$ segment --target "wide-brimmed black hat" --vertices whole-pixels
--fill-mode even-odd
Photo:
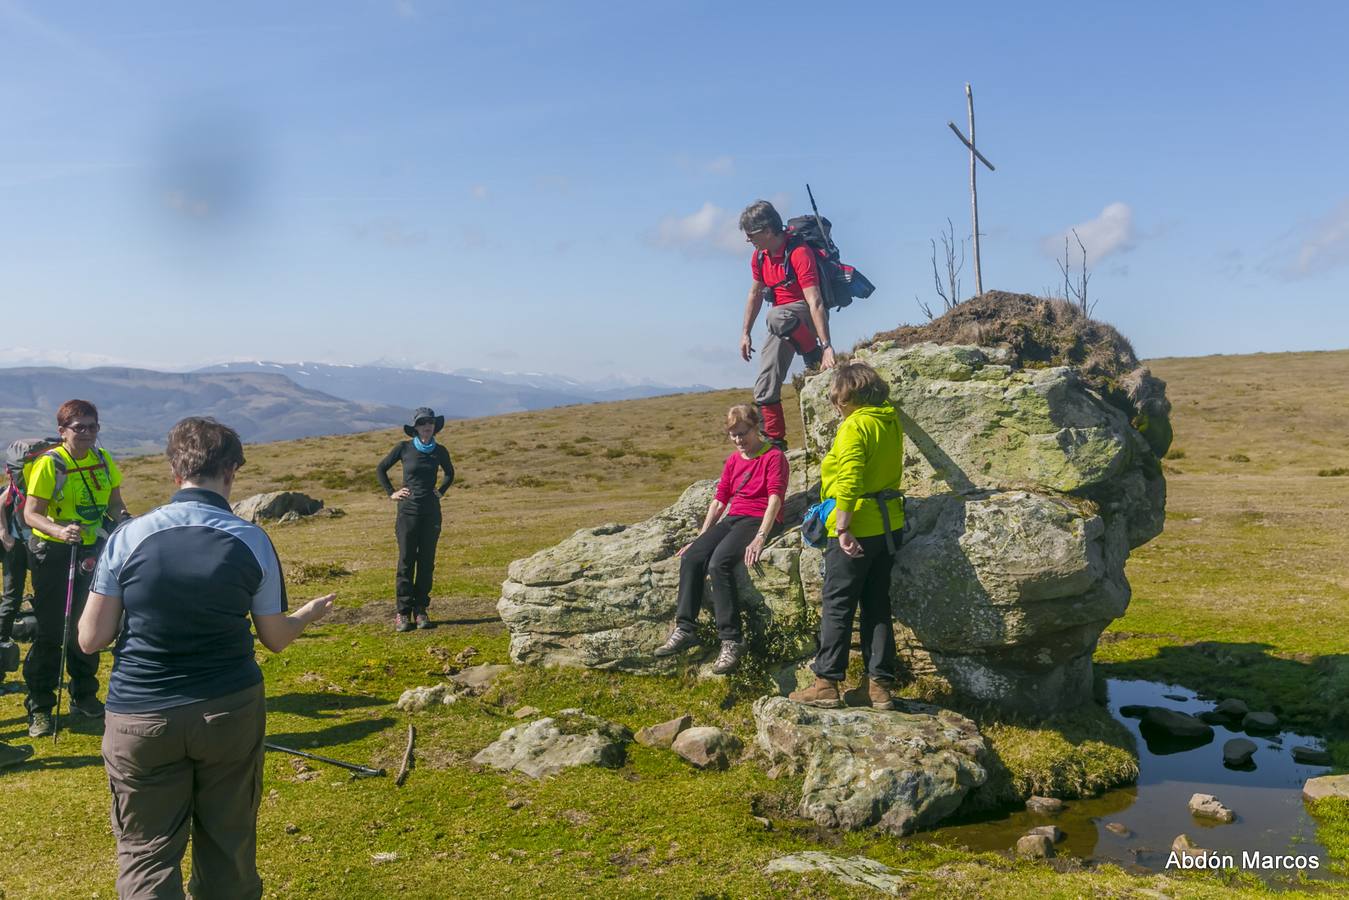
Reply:
[[[429,419],[434,420],[435,425],[434,433],[437,433],[444,428],[445,417],[442,415],[436,415],[432,409],[427,407],[420,407],[413,412],[410,423],[403,426],[404,433],[411,437],[416,437],[415,425],[420,421]]]

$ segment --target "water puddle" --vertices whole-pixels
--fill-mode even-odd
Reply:
[[[1204,850],[1233,856],[1234,866],[1270,879],[1290,876],[1289,870],[1246,865],[1253,860],[1243,854],[1317,856],[1320,868],[1301,870],[1309,878],[1334,878],[1324,846],[1316,840],[1315,825],[1300,796],[1306,778],[1328,773],[1330,767],[1295,763],[1290,750],[1298,745],[1323,749],[1322,739],[1285,731],[1274,734],[1247,734],[1237,725],[1213,724],[1215,738],[1201,745],[1145,738],[1136,719],[1122,716],[1121,707],[1132,705],[1158,706],[1198,715],[1215,707],[1184,687],[1143,681],[1108,680],[1108,706],[1112,715],[1133,733],[1138,744],[1140,776],[1136,785],[1110,791],[1096,798],[1067,801],[1064,811],[1051,817],[1020,810],[962,824],[949,825],[927,833],[926,839],[982,851],[1007,851],[1033,826],[1056,824],[1067,836],[1056,848],[1056,853],[1099,862],[1110,861],[1130,871],[1165,871],[1174,838],[1184,832]],[[1187,801],[1193,793],[1215,794],[1237,817],[1233,823],[1221,824],[1191,816]],[[1255,743],[1254,766],[1239,771],[1223,766],[1223,744],[1237,736]]]

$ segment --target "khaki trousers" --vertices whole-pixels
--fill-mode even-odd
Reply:
[[[102,751],[112,794],[112,824],[117,843],[118,870],[117,889],[120,898],[184,898],[181,862],[191,831],[193,872],[188,887],[194,900],[260,898],[263,887],[256,869],[256,820],[261,795],[265,709],[262,683],[232,694],[154,713],[126,714],[107,712]]]

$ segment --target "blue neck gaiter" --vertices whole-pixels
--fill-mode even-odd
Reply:
[[[436,445],[434,436],[430,442],[423,443],[418,436],[415,436],[411,439],[416,449],[423,453],[431,453],[434,449]]]

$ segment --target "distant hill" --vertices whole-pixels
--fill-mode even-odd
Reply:
[[[300,384],[347,400],[407,407],[429,406],[452,418],[468,418],[549,408],[564,405],[655,396],[709,390],[705,385],[675,386],[652,383],[630,384],[615,380],[587,383],[561,376],[538,373],[505,373],[464,368],[450,373],[381,365],[339,365],[319,363],[283,363],[264,361],[222,363],[197,370],[201,372],[263,372],[286,375]]]
[[[304,386],[281,374],[257,372],[171,373],[120,367],[74,370],[51,367],[0,368],[0,447],[17,437],[54,434],[54,411],[64,401],[77,396],[97,404],[104,429],[100,435],[103,445],[120,454],[161,450],[168,427],[186,415],[211,415],[237,429],[245,442],[263,442],[329,434],[342,434],[384,428],[403,422],[409,410],[395,405],[353,402]]]

